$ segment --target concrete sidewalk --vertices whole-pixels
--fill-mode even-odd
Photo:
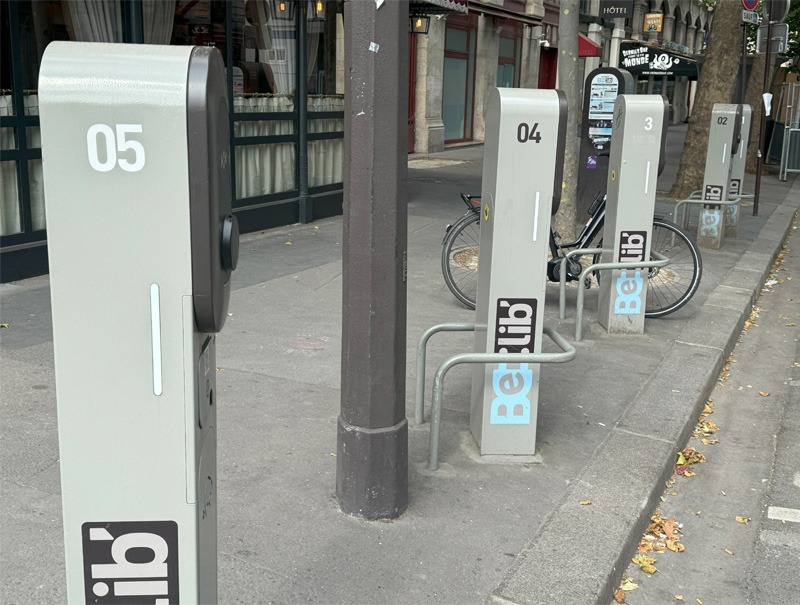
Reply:
[[[367,522],[342,515],[335,500],[336,422],[339,409],[341,306],[341,217],[244,236],[228,322],[218,338],[219,540],[220,603],[548,603],[608,602],[675,459],[736,337],[800,203],[800,187],[765,175],[758,218],[743,208],[738,238],[726,240],[721,251],[703,251],[704,273],[700,289],[687,306],[666,318],[647,322],[644,336],[609,336],[595,321],[596,290],[588,293],[583,337],[574,362],[543,367],[538,424],[541,464],[491,464],[480,460],[469,432],[470,369],[458,366],[447,375],[439,472],[425,471],[429,426],[413,423],[416,341],[426,328],[445,321],[470,321],[473,313],[459,305],[444,285],[440,267],[441,241],[446,227],[465,211],[458,192],[480,192],[482,147],[465,147],[422,158],[412,157],[409,180],[408,347],[407,415],[409,419],[410,503],[405,515],[393,522]],[[47,276],[0,286],[2,332],[0,462],[0,599],[5,603],[63,603],[65,599],[55,394]],[[429,347],[428,378],[447,356],[471,350],[471,335],[453,333],[435,336]],[[572,341],[574,332],[574,288],[566,320],[558,321],[557,284],[549,285],[545,322]],[[674,177],[685,127],[670,132],[668,169],[658,184],[665,190]]]

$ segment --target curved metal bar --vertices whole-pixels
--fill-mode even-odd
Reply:
[[[417,424],[424,424],[424,399],[425,383],[426,349],[428,340],[436,333],[446,331],[474,331],[475,327],[475,323],[445,323],[433,326],[424,332],[420,338],[417,351],[417,381],[415,399],[415,420]]]
[[[436,371],[433,386],[433,395],[431,413],[431,427],[429,441],[429,447],[428,470],[434,471],[438,469],[439,436],[441,421],[441,403],[444,377],[449,370],[456,365],[468,363],[561,363],[573,360],[577,352],[564,338],[553,329],[546,327],[542,331],[563,351],[559,353],[533,353],[529,354],[507,353],[467,353],[456,355],[447,359]]]
[[[657,252],[651,251],[651,256],[657,257],[657,260],[646,261],[628,262],[600,263],[591,265],[582,271],[580,278],[582,282],[587,274],[595,270],[614,269],[641,269],[667,266],[670,262],[669,258]],[[583,294],[582,287],[578,292],[576,311],[575,341],[580,341],[582,336]]]
[[[566,295],[566,266],[567,260],[573,256],[587,254],[603,253],[605,250],[601,248],[580,248],[568,252],[562,259],[560,263],[559,280],[559,318],[563,320],[566,316],[566,303],[565,299]]]
[[[687,204],[706,205],[718,205],[722,206],[735,205],[740,203],[742,197],[749,197],[744,195],[731,200],[713,201],[699,199],[694,195],[699,195],[700,191],[696,191],[691,194],[689,198],[676,202],[672,215],[673,222],[679,225],[685,229],[688,229],[689,221],[689,213],[688,208],[685,213],[679,213],[680,210],[683,210],[683,205]],[[679,215],[683,220],[681,223],[679,220]]]

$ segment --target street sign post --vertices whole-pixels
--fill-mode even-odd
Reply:
[[[781,22],[785,19],[788,14],[790,6],[790,0],[765,0],[765,12],[769,21],[774,24]]]
[[[767,39],[771,40],[771,53],[781,53],[785,51],[787,47],[788,41],[789,26],[785,23],[772,23],[767,25],[763,25],[758,28],[757,43],[757,54],[765,54],[767,50]]]
[[[753,11],[745,10],[741,10],[741,19],[743,23],[756,24],[756,25],[760,22],[760,18],[757,12]]]

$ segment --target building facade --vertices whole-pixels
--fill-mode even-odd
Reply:
[[[317,219],[341,213],[344,140],[344,38],[347,34],[342,0],[0,0],[0,261],[0,281],[10,281],[47,272],[45,205],[38,126],[37,73],[45,47],[54,40],[214,46],[221,51],[227,67],[233,169],[234,208],[244,232]],[[409,67],[408,152],[431,153],[453,145],[482,143],[484,136],[484,118],[487,95],[495,87],[556,88],[559,38],[559,0],[409,0]],[[622,41],[639,41],[661,52],[690,57],[702,50],[711,15],[700,0],[631,0],[629,18],[603,19],[601,0],[580,0],[579,69],[586,73],[601,65],[620,66]],[[638,91],[662,93],[670,99],[674,123],[685,120],[691,106],[691,77],[641,75]],[[645,15],[661,14],[661,31],[647,31]],[[415,33],[425,20],[427,33]]]

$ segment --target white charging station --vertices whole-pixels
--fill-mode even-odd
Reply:
[[[238,227],[231,211],[228,104],[223,62],[218,50],[198,47],[56,42],[49,45],[42,60],[39,85],[40,117],[48,234],[68,600],[72,603],[215,603],[217,598],[217,517],[215,336],[226,320],[231,275],[238,258]]]
[[[741,105],[741,120],[740,139],[737,152],[733,156],[731,160],[730,181],[728,194],[731,199],[739,197],[744,195],[743,188],[744,178],[752,119],[752,108],[748,105]],[[739,211],[739,205],[728,205],[725,212],[725,237],[735,237],[738,231]]]
[[[659,95],[619,95],[616,100],[614,111],[615,128],[612,134],[607,186],[607,202],[603,235],[604,251],[601,262],[649,261],[656,189],[662,144],[662,134],[666,132],[667,107],[665,99]],[[648,274],[648,269],[609,269],[610,279],[601,278],[599,295],[598,320],[610,333],[643,334],[644,327]]]
[[[741,123],[741,105],[713,104],[703,186],[700,199],[707,203],[702,204],[699,220],[697,242],[701,247],[720,249],[725,232],[724,213],[720,204],[715,202],[730,201],[730,192],[732,157],[738,152]]]
[[[540,353],[541,349],[546,280],[546,270],[551,212],[558,207],[562,183],[562,166],[566,129],[566,99],[562,91],[501,88],[490,92],[486,115],[486,131],[482,186],[480,257],[476,304],[475,353]],[[539,364],[503,364],[476,364],[473,375],[470,426],[482,454],[534,455],[535,451],[539,379]]]

